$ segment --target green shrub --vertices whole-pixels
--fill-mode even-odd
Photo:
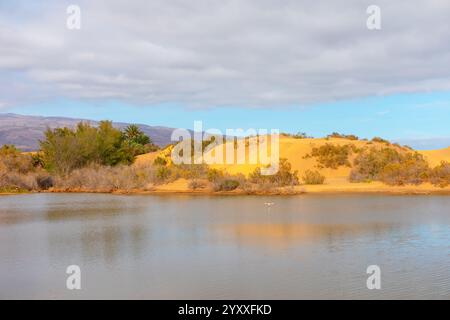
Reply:
[[[207,177],[208,181],[213,182],[219,181],[218,180],[223,178],[224,175],[223,172],[217,169],[208,169],[207,173]]]
[[[237,189],[239,186],[239,181],[235,180],[228,179],[224,180],[219,184],[219,188],[218,191],[231,191]]]
[[[159,156],[154,160],[153,164],[157,166],[163,166],[167,165],[167,160],[160,156]]]
[[[65,128],[47,129],[45,133],[45,139],[40,141],[41,151],[41,160],[49,171],[65,175],[74,170],[94,164],[109,166],[114,166],[120,164],[132,164],[136,155],[146,152],[152,141],[135,126],[128,126],[123,133],[114,127],[110,121],[101,121],[96,128],[87,123],[79,123],[75,129]]]
[[[336,169],[340,166],[351,166],[348,158],[352,151],[352,146],[347,144],[342,146],[328,143],[327,143],[317,148],[318,147],[313,148],[310,156],[316,157],[320,167]]]
[[[325,176],[321,175],[318,171],[306,170],[302,178],[302,179],[305,184],[312,185],[319,185],[324,183],[325,181]]]
[[[169,178],[171,175],[171,171],[169,168],[162,166],[158,168],[156,172],[156,177],[159,182],[164,182],[169,179]]]

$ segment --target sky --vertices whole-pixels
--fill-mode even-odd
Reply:
[[[289,132],[305,132],[314,136],[322,136],[334,131],[367,137],[380,136],[423,149],[442,148],[450,145],[450,18],[450,2],[446,0],[391,1],[385,0],[308,1],[304,0],[166,0],[132,1],[105,0],[89,1],[0,1],[0,112],[110,120],[176,127],[192,128],[195,120],[203,121],[205,128],[274,128]],[[81,11],[81,29],[67,29],[67,7],[70,3],[78,5]],[[368,15],[366,8],[374,3],[380,8],[381,30],[369,30],[366,25]]]

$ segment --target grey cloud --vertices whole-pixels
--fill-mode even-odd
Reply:
[[[171,0],[131,1],[106,0],[102,1],[80,1],[83,28],[79,31],[70,31],[65,28],[66,8],[61,2],[50,1],[28,7],[26,2],[16,6],[0,7],[0,76],[2,105],[27,103],[60,97],[94,99],[121,99],[131,103],[150,104],[169,102],[202,107],[224,105],[245,106],[304,105],[373,95],[440,90],[450,90],[450,75],[447,68],[450,57],[450,2],[443,0],[417,0],[413,2],[380,0],[376,2],[382,9],[382,31],[369,31],[366,27],[366,9],[373,1],[353,0],[341,1],[211,0],[175,1]]]

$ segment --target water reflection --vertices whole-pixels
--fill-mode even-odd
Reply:
[[[333,224],[300,224],[296,223],[284,224],[279,223],[277,224],[250,224],[218,225],[217,230],[221,237],[226,237],[238,242],[242,245],[252,245],[276,248],[284,248],[296,245],[302,242],[324,241],[332,247],[337,242],[343,241],[347,238],[352,238],[363,235],[371,235],[375,237],[382,237],[382,235],[388,233],[395,227],[394,224],[382,223],[372,223],[355,225],[347,224],[343,225]]]
[[[0,298],[157,298],[190,299],[364,298],[450,298],[450,232],[449,197],[324,196],[266,197],[140,196],[38,194],[0,198]],[[72,263],[80,265],[86,277],[84,289],[76,297],[65,289],[65,268]],[[383,269],[383,292],[368,291],[365,286],[366,266],[377,263]],[[269,213],[264,202],[275,202]]]

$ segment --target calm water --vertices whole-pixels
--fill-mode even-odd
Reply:
[[[66,298],[209,299],[388,298],[450,299],[450,196],[337,196],[255,197],[141,196],[38,194],[0,197],[0,298]],[[82,272],[82,291],[66,290],[66,267],[73,264],[80,265]],[[366,267],[373,264],[381,267],[381,290],[367,290],[366,285]],[[268,210],[263,203],[268,201],[276,203]]]

